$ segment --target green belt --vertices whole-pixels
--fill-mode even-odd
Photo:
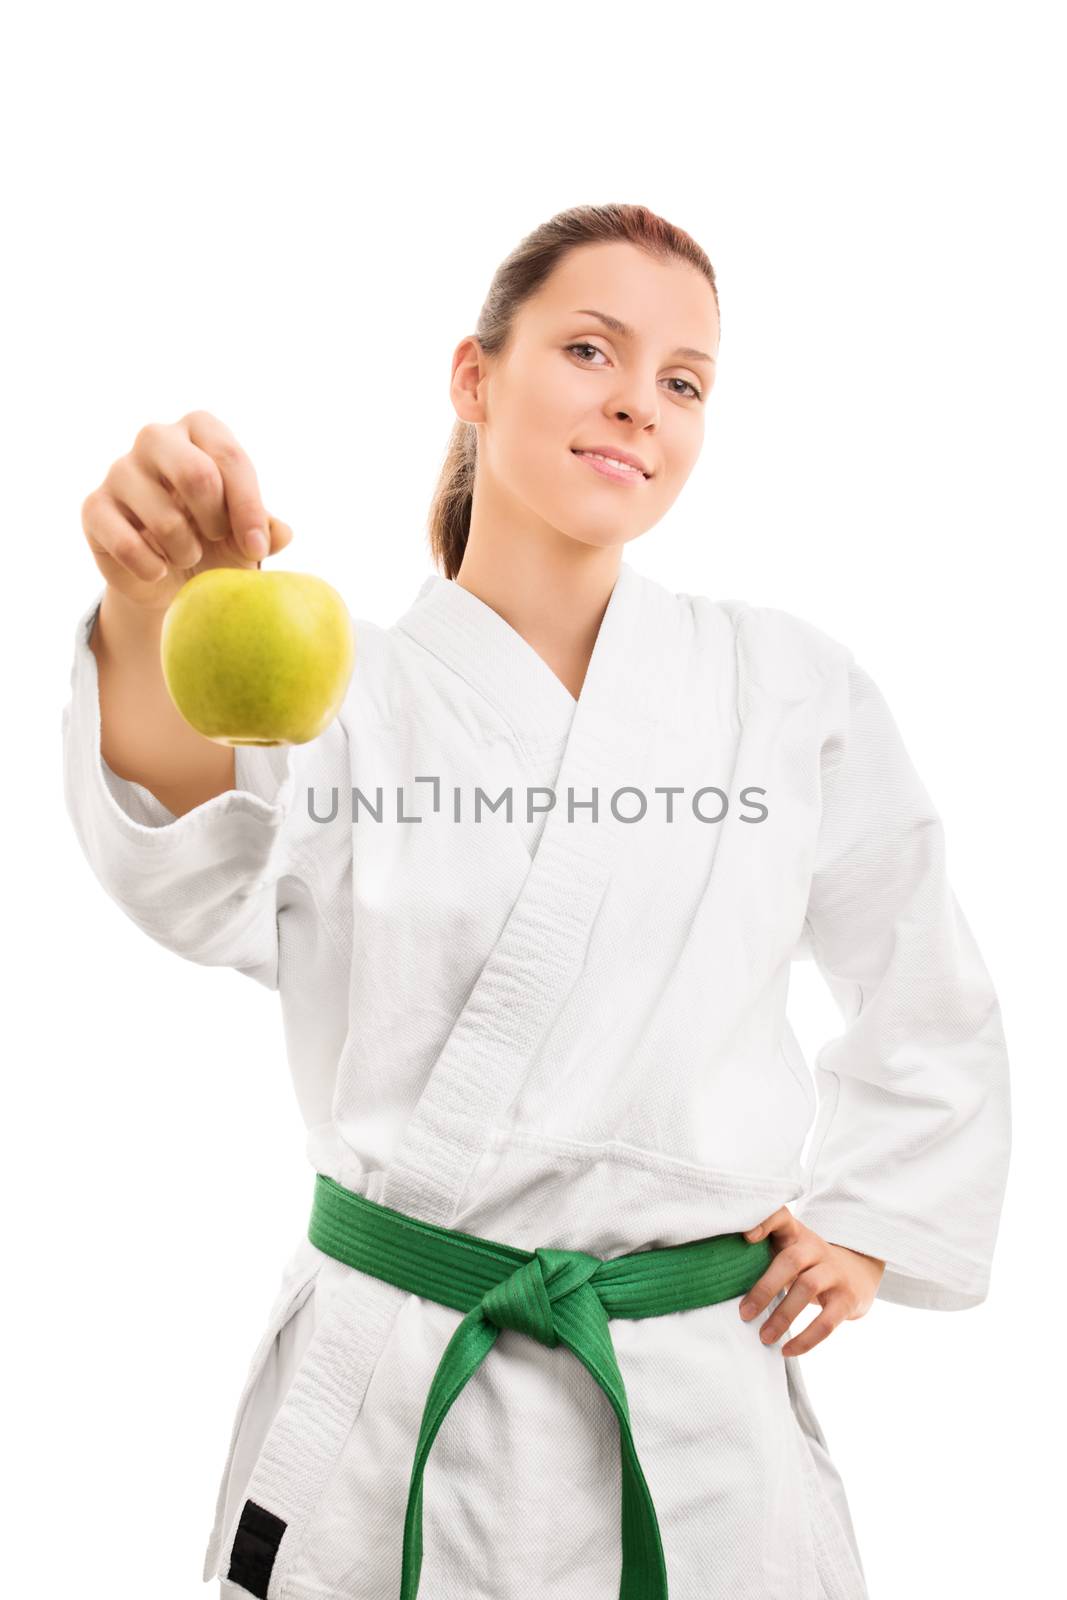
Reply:
[[[323,1252],[412,1293],[467,1313],[445,1348],[429,1389],[416,1450],[405,1520],[400,1600],[416,1600],[422,1561],[422,1495],[425,1461],[446,1413],[505,1327],[526,1334],[548,1348],[564,1343],[600,1384],[619,1420],[622,1473],[621,1522],[622,1560],[620,1600],[667,1600],[668,1588],[658,1521],[632,1438],[628,1404],[608,1325],[611,1317],[641,1318],[692,1309],[741,1295],[758,1280],[773,1257],[769,1239],[749,1243],[741,1233],[727,1233],[660,1249],[640,1251],[605,1260],[580,1251],[540,1248],[530,1252],[429,1223],[375,1203],[317,1172],[308,1239]]]

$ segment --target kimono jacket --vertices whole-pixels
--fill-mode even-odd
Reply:
[[[102,761],[96,660],[88,644],[100,598],[80,617],[63,729],[66,803],[85,856],[104,890],[147,935],[191,962],[233,968],[277,993],[311,1168],[375,1201],[433,1223],[533,1251],[543,1245],[609,1257],[749,1228],[784,1203],[825,1239],[886,1261],[878,1298],[926,1309],[974,1307],[986,1297],[1011,1143],[1007,1061],[997,996],[947,876],[944,831],[879,689],[848,648],[793,614],[768,606],[673,593],[622,562],[577,701],[524,637],[475,595],[435,573],[392,627],[353,617],[357,663],[339,716],[303,746],[236,747],[236,786],[179,817]],[[303,1238],[287,1262],[240,1395],[202,1575],[234,1600],[250,1592],[228,1578],[234,1538],[247,1505],[280,1533],[265,1600],[382,1600],[399,1595],[404,1517],[426,1392],[462,1313],[342,1263]],[[610,1322],[639,1456],[658,1516],[672,1600],[859,1600],[868,1593],[844,1492],[794,1358],[763,1342],[734,1299],[678,1313]],[[572,1354],[505,1328],[445,1419],[425,1465],[420,1600],[617,1600],[621,1573],[619,1424],[606,1396]],[[815,959],[844,1020],[809,1070],[785,1015],[791,962]]]

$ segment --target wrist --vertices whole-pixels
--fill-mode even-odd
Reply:
[[[101,612],[109,617],[114,617],[120,626],[148,631],[154,628],[158,631],[162,625],[162,620],[173,596],[169,585],[163,581],[159,586],[161,592],[158,598],[133,599],[120,589],[110,584],[106,585],[101,604]],[[146,584],[146,592],[152,587]]]
[[[99,657],[103,651],[120,658],[130,652],[140,655],[159,652],[163,622],[167,605],[149,606],[133,600],[109,584],[105,589],[89,639],[90,646]]]

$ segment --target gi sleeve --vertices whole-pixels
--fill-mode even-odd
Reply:
[[[293,814],[298,747],[235,747],[235,786],[178,817],[146,788],[113,772],[102,757],[97,662],[89,643],[102,593],[77,622],[70,699],[61,713],[65,803],[81,847],[96,878],[122,911],[156,942],[199,965],[232,967],[274,991],[278,986],[278,879],[287,869],[287,822]]]
[[[877,685],[849,654],[842,714],[821,747],[823,806],[805,926],[812,955],[843,1015],[845,1030],[818,1050],[814,1072],[819,1098],[809,1155],[809,1187],[794,1213],[825,1239],[886,1261],[877,1296],[885,1300],[931,1309],[965,1309],[986,1299],[1008,1168],[1011,1134],[1008,1064],[999,1005],[986,967],[946,875],[946,847],[942,823],[904,748],[899,730]]]

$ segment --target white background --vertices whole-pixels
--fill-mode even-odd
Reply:
[[[292,524],[294,541],[273,563],[326,576],[358,617],[392,622],[430,569],[425,516],[451,425],[449,366],[501,259],[534,225],[577,202],[640,201],[692,233],[714,261],[723,337],[701,461],[668,517],[624,552],[633,567],[673,589],[785,607],[850,645],[881,686],[948,831],[950,875],[1000,994],[1015,1078],[1012,1173],[988,1302],[961,1314],[878,1303],[802,1359],[810,1392],[848,1491],[873,1600],[1042,1593],[1058,1571],[1063,1426],[1061,1149],[1063,1142],[1063,456],[1064,425],[1063,56],[1045,5],[420,6],[97,4],[23,7],[7,27],[0,98],[4,146],[3,433],[5,448],[8,988],[4,1149],[6,1587],[11,1594],[194,1600],[234,1407],[283,1264],[304,1230],[313,1188],[274,995],[234,973],[181,962],[129,924],[91,876],[63,808],[59,736],[77,619],[102,586],[80,528],[80,505],[143,425],[205,407],[226,421],[253,457],[268,511]],[[791,1010],[809,1058],[839,1019],[813,968],[798,966]]]

